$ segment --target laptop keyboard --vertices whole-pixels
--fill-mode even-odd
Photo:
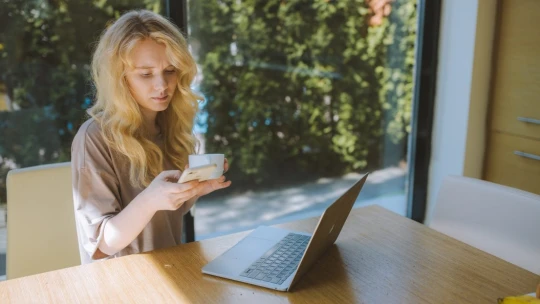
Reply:
[[[296,269],[310,239],[310,236],[292,233],[290,233],[270,249],[239,275],[254,279],[279,284],[283,283]]]

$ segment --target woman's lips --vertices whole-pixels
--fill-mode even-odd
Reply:
[[[162,97],[152,97],[152,99],[159,102],[163,102],[167,100],[168,96],[169,95],[166,95]]]

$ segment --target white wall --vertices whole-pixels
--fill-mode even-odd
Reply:
[[[481,178],[484,151],[485,125],[489,92],[490,66],[496,7],[496,0],[445,0],[442,5],[439,44],[438,74],[436,86],[435,109],[432,136],[432,146],[428,187],[428,194],[426,223],[429,222],[431,211],[443,178],[448,175],[469,175],[477,178]]]

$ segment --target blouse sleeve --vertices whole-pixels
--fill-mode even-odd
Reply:
[[[94,131],[85,124],[81,127],[72,144],[72,169],[73,185],[74,205],[80,251],[84,250],[92,260],[109,257],[97,249],[103,237],[105,224],[109,220],[121,211],[119,184],[113,169],[111,153],[101,136],[99,129]]]

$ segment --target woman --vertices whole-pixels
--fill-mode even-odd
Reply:
[[[89,112],[91,118],[82,125],[74,139],[72,146],[72,166],[74,198],[78,236],[82,263],[88,263],[94,260],[115,257],[177,245],[181,242],[182,217],[192,206],[199,197],[219,189],[228,187],[231,183],[222,176],[218,179],[202,182],[176,183],[181,173],[178,169],[186,167],[188,155],[194,153],[194,139],[192,129],[200,98],[190,90],[190,85],[196,73],[196,65],[188,50],[187,43],[177,28],[165,18],[149,11],[132,11],[123,15],[102,34],[92,59],[92,75],[96,90],[96,102]],[[229,165],[225,162],[225,172]]]

